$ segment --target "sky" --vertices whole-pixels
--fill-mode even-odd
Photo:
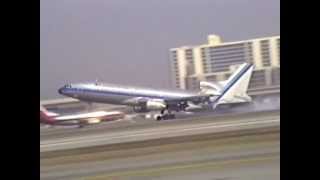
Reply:
[[[57,89],[67,83],[85,82],[98,80],[104,82],[158,88],[170,88],[168,71],[169,63],[169,49],[186,45],[206,44],[208,34],[218,34],[224,42],[242,40],[267,36],[280,35],[280,0],[274,0],[151,0],[40,0],[40,100],[63,97],[57,93]]]

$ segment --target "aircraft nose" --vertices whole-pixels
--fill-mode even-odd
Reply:
[[[63,88],[59,88],[58,91],[59,94],[63,94]]]

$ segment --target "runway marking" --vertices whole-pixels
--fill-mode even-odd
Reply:
[[[271,119],[267,120],[259,120],[248,122],[242,122],[236,121],[225,123],[213,123],[201,124],[201,126],[192,127],[184,128],[168,128],[170,129],[162,128],[157,128],[157,130],[146,130],[135,132],[129,132],[124,135],[122,134],[124,133],[118,133],[118,135],[114,135],[109,137],[105,136],[94,136],[88,137],[76,138],[65,140],[61,142],[55,142],[51,143],[49,142],[45,144],[41,144],[39,148],[47,148],[61,145],[72,144],[76,144],[93,142],[102,141],[100,140],[108,141],[116,139],[135,137],[140,136],[161,135],[161,134],[178,133],[203,129],[208,129],[212,128],[213,129],[222,128],[235,127],[253,125],[261,124],[265,124],[275,122],[280,122],[280,119]],[[161,131],[161,130],[165,130],[166,131]]]

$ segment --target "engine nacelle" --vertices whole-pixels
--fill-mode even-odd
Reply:
[[[133,111],[137,113],[141,113],[150,112],[150,110],[148,110],[145,104],[146,103],[138,105],[133,106]]]
[[[100,119],[96,118],[91,118],[87,120],[87,124],[94,124],[99,123],[102,121]]]
[[[143,102],[139,102],[139,104],[134,106],[133,105],[133,110],[136,112],[140,113],[152,111],[157,110],[161,110],[165,108],[166,108],[166,104],[163,100],[159,99],[150,99],[152,100],[148,100]]]
[[[146,102],[146,106],[148,110],[161,110],[165,108],[166,106],[165,102],[162,100],[149,100]]]

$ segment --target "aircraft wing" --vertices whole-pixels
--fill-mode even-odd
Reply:
[[[170,99],[165,100],[166,104],[168,109],[178,111],[184,110],[185,111],[189,106],[190,108],[190,104],[198,105],[202,103],[209,103],[211,98],[213,98],[216,96],[208,95],[197,95],[199,96],[194,96],[178,98]]]
[[[188,102],[193,102],[191,103],[197,104],[209,101],[212,96],[213,95],[200,95],[196,96],[192,96],[179,98],[169,99],[165,100],[166,103],[169,104]]]

